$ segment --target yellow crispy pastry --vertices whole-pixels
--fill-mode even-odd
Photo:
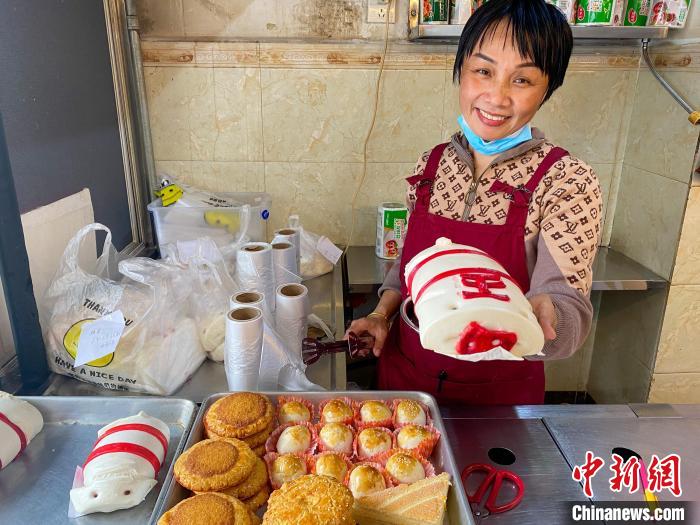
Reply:
[[[274,486],[278,486],[307,474],[307,465],[303,458],[293,454],[286,454],[278,456],[272,463],[269,471],[270,479]]]
[[[204,440],[195,444],[183,453],[175,462],[174,471],[175,478],[180,485],[192,491],[213,492],[235,485],[250,476],[257,458],[250,448],[242,441],[235,439],[222,438],[214,440]]]
[[[357,498],[368,495],[374,492],[386,489],[386,483],[384,477],[381,472],[371,465],[365,464],[360,464],[351,471],[348,482],[349,488],[356,499]]]
[[[284,484],[280,489],[273,492],[268,501],[268,509],[263,518],[263,525],[350,525],[355,523],[352,517],[353,496],[345,486],[333,478],[325,476],[305,475],[293,481]]]
[[[358,437],[358,452],[361,457],[368,457],[390,450],[392,446],[392,436],[387,430],[379,428],[368,428],[361,431]]]
[[[262,520],[256,514],[252,512],[249,512],[252,525],[260,525],[262,524]]]
[[[244,441],[252,448],[254,448],[265,444],[270,435],[273,431],[275,427],[275,423],[274,420],[271,420],[269,425],[261,431],[248,437],[240,438]]]
[[[270,495],[270,491],[268,487],[264,486],[258,493],[251,497],[242,501],[248,508],[251,512],[255,512],[267,502]]]
[[[298,401],[291,400],[284,403],[279,409],[279,416],[280,424],[284,424],[290,422],[307,422],[311,421],[311,414],[307,406]]]
[[[350,406],[344,401],[340,399],[333,399],[324,405],[321,416],[324,423],[334,423],[343,422],[347,419],[352,419],[353,415],[353,412]]]
[[[263,444],[259,446],[252,449],[252,450],[258,457],[262,458],[264,455],[266,451],[265,446],[265,444]]]
[[[157,525],[206,525],[223,523],[235,525],[253,525],[251,515],[248,508],[236,498],[223,494],[212,492],[191,497],[182,501],[162,515]]]
[[[390,420],[392,416],[392,414],[388,407],[382,402],[370,400],[363,403],[360,410],[360,417],[363,422],[376,422]]]
[[[318,456],[315,460],[315,474],[333,477],[342,483],[347,475],[348,467],[346,461],[342,455],[335,453],[329,453]]]
[[[250,437],[264,430],[271,425],[274,413],[273,407],[267,397],[260,394],[249,392],[240,392],[225,396],[211,405],[204,417],[204,424],[207,431],[223,437],[241,438]]]
[[[397,435],[397,444],[400,449],[414,449],[420,446],[421,443],[432,438],[433,434],[425,427],[412,424],[408,424],[400,429]]]
[[[401,483],[413,483],[425,478],[426,474],[424,467],[418,459],[406,453],[399,452],[392,455],[386,462],[386,470],[397,480]]]
[[[267,469],[265,463],[261,458],[257,458],[255,464],[249,477],[245,479],[236,485],[227,488],[221,489],[218,492],[232,496],[242,500],[253,497],[267,486],[268,478]],[[195,492],[198,494],[207,492]]]

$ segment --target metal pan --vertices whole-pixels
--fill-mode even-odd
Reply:
[[[259,392],[268,396],[275,405],[278,395],[294,395],[308,400],[316,406],[324,400],[336,397],[348,397],[354,400],[364,400],[371,399],[390,400],[398,398],[418,400],[428,406],[431,412],[434,425],[441,434],[441,438],[430,459],[438,473],[444,471],[450,473],[452,485],[448,494],[446,520],[449,525],[474,525],[474,520],[462,486],[460,474],[448,441],[446,430],[436,400],[430,395],[422,392],[388,391],[331,391],[327,392]],[[171,466],[168,475],[169,482],[161,493],[151,523],[155,525],[158,517],[182,500],[190,496],[189,492],[174,481]],[[228,394],[222,393],[209,396],[201,406],[184,448],[186,449],[205,438],[203,420],[204,414],[215,401]]]
[[[23,453],[0,472],[0,523],[95,525],[102,524],[139,524],[158,519],[152,516],[160,491],[167,487],[169,469],[174,458],[181,453],[196,413],[196,405],[188,400],[148,397],[20,397],[33,405],[41,412],[44,419],[44,428],[29,444]],[[169,426],[171,435],[166,460],[158,476],[158,485],[151,490],[145,501],[135,507],[110,513],[96,513],[73,519],[68,518],[69,495],[76,467],[82,465],[92,449],[99,428],[117,419],[137,414],[140,410],[163,421]]]

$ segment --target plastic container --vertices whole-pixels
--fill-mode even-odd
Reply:
[[[174,205],[163,207],[159,198],[149,204],[148,208],[152,215],[157,239],[159,245],[181,241],[193,240],[203,237],[210,237],[220,246],[224,246],[239,239],[241,235],[241,228],[245,228],[247,222],[247,232],[242,232],[252,241],[266,241],[266,225],[270,215],[271,198],[268,193],[250,193],[225,193],[220,196],[239,202],[240,206],[226,207],[203,206],[199,207],[189,207]]]

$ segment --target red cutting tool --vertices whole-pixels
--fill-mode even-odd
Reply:
[[[518,475],[508,470],[501,470],[487,464],[476,463],[468,465],[462,472],[461,478],[473,512],[478,522],[490,514],[498,514],[514,509],[521,501],[524,494],[524,483]],[[497,504],[498,497],[504,482],[511,483],[515,488],[515,495],[510,502]],[[468,491],[468,482],[470,477],[477,473],[486,475],[472,495]],[[488,496],[486,495],[490,488]]]

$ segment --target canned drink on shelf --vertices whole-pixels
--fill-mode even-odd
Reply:
[[[404,239],[406,232],[408,212],[407,207],[401,204],[395,203],[384,203],[378,206],[377,231],[376,244],[375,251],[377,256],[384,259],[394,259],[398,258],[400,251],[403,246]]]
[[[650,14],[651,0],[628,0],[627,6],[625,11],[624,26],[646,26],[649,15]]]
[[[448,24],[448,0],[420,0],[421,6],[421,24]]]
[[[666,26],[676,28],[681,28],[685,26],[691,2],[691,0],[653,0],[649,15],[647,25],[654,26]]]
[[[473,5],[472,0],[451,0],[450,20],[450,24],[465,25],[472,13],[473,9]]]
[[[574,23],[575,18],[576,14],[577,0],[546,0],[550,3],[556,6],[564,15],[566,19],[569,23]]]
[[[578,4],[575,22],[578,25],[599,25],[616,26],[621,25],[623,19],[625,0],[578,0]]]

